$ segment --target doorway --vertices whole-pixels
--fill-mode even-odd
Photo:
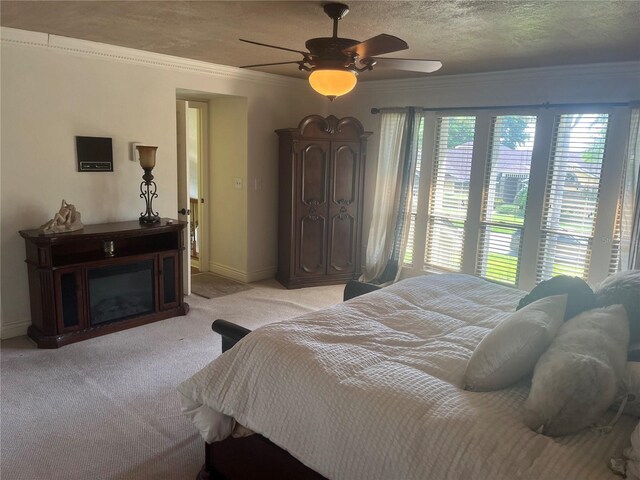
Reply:
[[[180,220],[188,222],[184,241],[185,249],[183,262],[185,283],[184,290],[187,295],[191,293],[191,275],[208,271],[209,259],[209,241],[208,237],[209,225],[209,197],[208,174],[209,168],[208,139],[208,106],[206,102],[190,100],[177,100],[176,109],[177,114],[178,180],[178,211]]]

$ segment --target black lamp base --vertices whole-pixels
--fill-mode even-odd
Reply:
[[[159,223],[160,221],[160,217],[158,216],[148,215],[144,215],[139,218],[139,223],[142,224],[152,224]]]

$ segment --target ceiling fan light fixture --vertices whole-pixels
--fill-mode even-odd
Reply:
[[[356,86],[357,80],[356,73],[350,70],[344,69],[317,69],[312,72],[309,77],[309,82],[312,88],[317,92],[328,97],[331,101],[337,97],[350,92]]]

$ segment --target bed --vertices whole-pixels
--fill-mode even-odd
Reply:
[[[273,478],[384,479],[598,479],[617,478],[608,468],[608,460],[625,449],[638,419],[623,415],[608,435],[587,429],[575,435],[553,438],[533,433],[522,421],[522,407],[529,389],[528,379],[498,392],[483,393],[464,391],[462,385],[465,368],[473,350],[490,329],[511,313],[525,292],[464,274],[441,274],[412,278],[320,311],[263,327],[247,335],[238,330],[239,343],[179,386],[183,408],[207,443],[207,460],[199,478],[248,478],[233,466],[257,465],[258,479],[281,467],[285,473],[273,473]],[[231,463],[232,467],[216,467],[216,456]],[[227,338],[227,348],[235,341]]]

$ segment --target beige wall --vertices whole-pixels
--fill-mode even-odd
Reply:
[[[3,28],[1,51],[1,158],[0,289],[2,298],[2,336],[6,337],[25,333],[30,319],[24,245],[18,230],[37,227],[49,219],[59,207],[62,198],[77,205],[85,224],[136,219],[144,206],[138,190],[142,172],[138,164],[129,160],[130,141],[159,145],[157,163],[154,174],[159,194],[153,205],[163,216],[176,218],[177,212],[176,114],[175,109],[176,91],[188,90],[226,96],[214,101],[212,129],[219,127],[226,133],[217,157],[224,170],[220,178],[223,187],[217,191],[228,214],[213,238],[216,262],[248,278],[257,275],[272,276],[276,267],[277,167],[276,128],[295,126],[304,115],[326,111],[326,102],[311,92],[305,81],[281,77],[60,37]],[[75,135],[113,137],[114,173],[79,173],[76,168]],[[242,191],[229,192],[227,188],[236,174],[244,179]],[[248,189],[257,174],[262,178],[262,190]]]
[[[247,177],[247,154],[248,116],[247,99],[243,97],[217,97],[209,102],[210,153],[209,183],[211,191],[209,234],[210,270],[243,281],[247,273],[247,197],[250,192]],[[241,179],[242,189],[235,188],[235,179]]]

